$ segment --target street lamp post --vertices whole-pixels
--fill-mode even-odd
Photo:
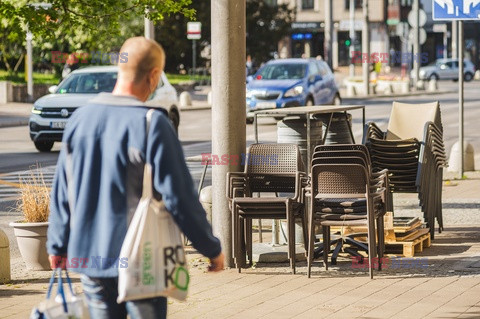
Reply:
[[[362,42],[362,55],[366,55],[368,58],[369,61],[370,55],[369,23],[368,10],[368,0],[363,0],[363,19]],[[369,95],[369,64],[362,59],[363,67],[363,77],[364,91],[365,95]]]
[[[29,30],[28,22],[26,25],[26,47],[27,55],[26,59],[27,61],[26,65],[27,81],[27,102],[33,102],[33,67],[32,48],[32,44],[33,34]],[[52,8],[52,4],[43,2],[41,3],[32,3],[27,6],[34,7],[36,11],[39,8],[43,8],[44,10]]]

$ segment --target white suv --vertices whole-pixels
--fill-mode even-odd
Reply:
[[[38,151],[47,152],[51,150],[55,142],[61,141],[64,129],[68,119],[77,107],[83,106],[98,93],[103,92],[111,92],[115,85],[117,78],[118,66],[96,66],[79,69],[71,73],[57,86],[50,87],[51,94],[44,96],[37,100],[34,104],[29,122],[30,136]],[[162,71],[161,79],[157,88],[153,96],[145,103],[151,107],[165,109],[175,129],[177,131],[180,120],[180,113],[178,107],[178,101],[176,89],[171,85]]]

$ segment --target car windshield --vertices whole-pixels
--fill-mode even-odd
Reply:
[[[62,94],[71,93],[89,93],[112,92],[117,80],[117,72],[100,72],[96,73],[82,73],[72,74],[61,83],[55,92]]]
[[[301,64],[295,63],[297,64],[271,64],[267,65],[257,74],[256,78],[259,79],[270,80],[293,79],[300,79],[305,77],[306,71],[306,64]]]

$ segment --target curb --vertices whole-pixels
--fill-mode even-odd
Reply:
[[[401,94],[396,94],[386,95],[384,94],[363,96],[347,97],[341,99],[343,100],[347,100],[364,99],[385,98],[406,97],[412,96],[431,95],[444,94],[455,93],[459,91],[453,90],[445,90],[443,91],[432,91],[434,92],[424,91],[412,92]]]
[[[195,111],[203,110],[207,110],[211,109],[211,106],[207,105],[202,105],[204,106],[198,106],[184,107],[180,107],[180,112]]]
[[[1,121],[0,119],[0,128],[4,128],[22,126],[27,126],[29,122],[29,119],[27,118],[25,119],[10,119],[6,121]]]

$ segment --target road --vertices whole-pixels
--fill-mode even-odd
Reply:
[[[1,141],[0,146],[0,212],[18,196],[18,189],[15,185],[32,165],[38,164],[46,170],[46,175],[50,182],[60,147],[60,143],[56,143],[52,153],[38,153],[29,139],[27,126],[0,128]],[[211,151],[212,126],[210,109],[182,112],[179,133],[186,156],[192,156]],[[413,96],[398,98],[399,102],[414,103],[426,103],[437,99],[441,102],[442,118],[444,129],[444,137],[447,153],[458,139],[458,93],[446,93],[448,94]],[[477,153],[476,160],[476,168],[480,168],[480,122],[480,97],[479,82],[465,83],[465,137],[473,146]],[[377,123],[381,128],[385,129],[389,118],[392,100],[391,98],[366,99],[345,99],[344,104],[361,104],[366,105],[366,119]],[[260,119],[259,124],[260,142],[276,141],[276,121],[269,119]],[[353,130],[357,142],[361,142],[362,132],[361,111],[353,111]],[[202,169],[200,163],[188,163],[196,184],[199,181]],[[441,90],[456,90],[458,84],[451,82],[441,82]],[[253,125],[247,125],[247,143],[252,143],[254,139]],[[207,175],[206,185],[210,183],[209,173]]]

